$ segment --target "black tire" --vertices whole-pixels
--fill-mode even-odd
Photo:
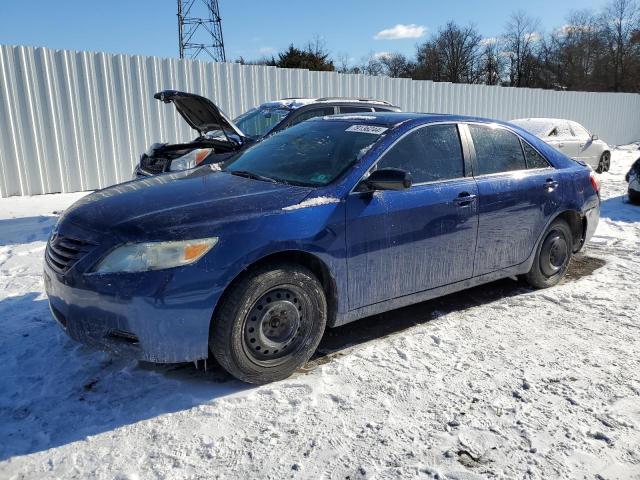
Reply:
[[[548,228],[545,232],[537,248],[533,264],[530,271],[524,277],[531,286],[538,289],[547,288],[556,285],[565,275],[572,256],[573,244],[571,229],[567,223],[561,219],[556,219]]]
[[[610,160],[611,156],[610,152],[606,151],[601,154],[601,155],[597,169],[596,168],[596,173],[601,173],[606,172],[610,170]]]
[[[635,204],[640,204],[640,192],[634,190],[628,189],[628,194],[629,202]]]
[[[239,281],[224,298],[213,319],[210,333],[209,346],[216,359],[224,369],[237,378],[248,383],[262,384],[286,378],[307,362],[316,349],[322,337],[327,322],[327,303],[322,285],[311,271],[304,267],[288,263],[283,263],[261,268],[249,274]]]

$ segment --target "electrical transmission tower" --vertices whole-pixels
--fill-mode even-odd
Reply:
[[[196,58],[200,53],[205,52],[215,61],[226,61],[219,9],[218,0],[178,0],[179,54],[180,58]]]

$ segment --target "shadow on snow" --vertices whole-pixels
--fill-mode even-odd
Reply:
[[[610,219],[614,221],[619,221],[629,223],[636,223],[640,222],[640,205],[636,205],[629,202],[627,194],[609,198],[601,202],[601,210],[600,217]]]
[[[46,299],[38,291],[0,300],[0,359],[2,366],[0,387],[0,460],[50,449],[168,413],[184,411],[254,387],[235,380],[210,361],[207,372],[190,364],[156,365],[111,357],[73,342],[55,323],[49,312]],[[401,332],[450,312],[463,310],[532,291],[522,283],[506,279],[468,290],[364,319],[326,332],[317,352],[309,363],[297,374],[302,374],[341,355],[347,355],[351,347]],[[3,231],[0,245],[23,232],[19,241],[24,242],[25,232],[33,232],[34,224],[43,228],[30,236],[30,241],[45,240],[56,217],[32,217],[7,221],[10,229]],[[577,255],[565,281],[571,281],[593,272],[605,263],[600,259],[583,255]]]

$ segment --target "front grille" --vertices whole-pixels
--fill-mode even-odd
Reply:
[[[55,235],[48,242],[46,250],[46,259],[50,267],[59,273],[64,274],[79,260],[91,250],[96,244],[62,235]]]
[[[148,173],[153,174],[159,174],[165,172],[170,160],[163,158],[150,157],[144,154],[140,163],[141,169]]]

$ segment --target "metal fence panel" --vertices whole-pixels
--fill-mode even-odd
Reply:
[[[353,96],[387,100],[407,111],[468,114],[505,120],[536,116],[568,118],[579,122],[611,144],[622,144],[640,139],[640,94],[561,92],[536,89],[467,85],[372,76],[199,61],[0,45],[0,197],[97,189],[128,180],[141,152],[155,141],[173,142],[190,140],[194,134],[172,106],[153,100],[153,93],[166,89],[178,89],[200,94],[214,100],[231,118],[265,101],[287,97]]]

